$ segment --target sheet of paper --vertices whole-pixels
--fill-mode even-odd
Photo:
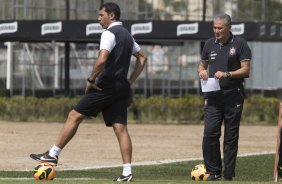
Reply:
[[[216,91],[220,90],[219,80],[214,78],[208,78],[208,80],[205,80],[201,79],[201,84],[202,92],[207,92]]]

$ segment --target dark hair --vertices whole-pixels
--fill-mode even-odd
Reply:
[[[116,18],[116,20],[119,20],[120,18],[120,13],[121,15],[120,8],[116,3],[110,2],[109,3],[105,3],[102,5],[101,6],[99,9],[99,10],[103,10],[101,9],[105,8],[105,12],[109,13],[107,14],[113,13],[114,13],[114,14]]]
[[[222,14],[218,14],[214,16],[214,20],[217,19],[223,19],[225,22],[227,26],[231,26],[231,18],[228,14],[224,13],[220,13]]]

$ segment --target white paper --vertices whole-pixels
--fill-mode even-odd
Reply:
[[[219,80],[214,78],[208,78],[208,80],[205,80],[201,79],[201,84],[202,92],[207,92],[216,91],[220,90]]]

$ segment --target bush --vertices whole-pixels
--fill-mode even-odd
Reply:
[[[72,108],[74,103],[78,99],[64,98],[57,99],[53,98],[42,98],[28,97],[24,97],[18,96],[20,97],[16,97],[6,98],[4,97],[0,98],[0,117],[2,120],[21,121],[63,121],[67,118],[67,114]]]
[[[204,114],[203,107],[204,102],[203,97],[195,95],[187,95],[180,98],[174,98],[154,96],[148,98],[136,99],[133,105],[134,112],[138,115],[134,116],[136,121],[141,123],[160,122],[164,123],[166,122],[187,123],[200,123],[203,119]],[[242,116],[242,122],[249,124],[265,124],[276,125],[277,123],[279,109],[279,99],[262,97],[257,95],[253,95],[245,100]]]
[[[129,108],[129,121],[134,121],[138,123],[179,123],[177,124],[200,123],[203,119],[203,105],[204,101],[202,96],[192,95],[187,95],[177,98],[156,96],[152,96],[148,98],[136,98]],[[52,121],[61,122],[66,120],[69,111],[73,108],[75,103],[80,99],[76,98],[46,98],[24,97],[14,97],[8,98],[4,97],[0,97],[0,119],[4,120],[19,121]],[[245,100],[242,118],[242,122],[249,124],[266,124],[276,125],[279,111],[279,99],[273,98],[266,98],[254,95]],[[102,121],[100,114],[96,121]]]
[[[136,99],[132,105],[131,104],[130,110],[134,113],[138,114],[132,117],[136,117],[137,122],[145,122],[150,123],[155,122],[153,123],[159,122],[163,123],[170,122],[168,123],[175,122],[179,123],[184,122],[200,121],[203,117],[202,106],[202,102],[201,97],[191,95],[187,95],[182,98],[174,98],[168,97],[152,96],[148,98],[142,98]]]
[[[262,97],[257,95],[252,95],[254,96],[251,96],[245,100],[243,112],[242,117],[242,121],[244,121],[248,123],[249,124],[258,124],[262,122],[266,122],[266,123],[275,125],[277,124],[279,108],[279,103],[280,103],[279,99],[269,97],[267,98]]]

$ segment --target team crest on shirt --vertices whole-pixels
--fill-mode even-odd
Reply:
[[[236,50],[233,46],[231,49],[230,47],[229,54],[230,56],[234,56],[236,54]]]

